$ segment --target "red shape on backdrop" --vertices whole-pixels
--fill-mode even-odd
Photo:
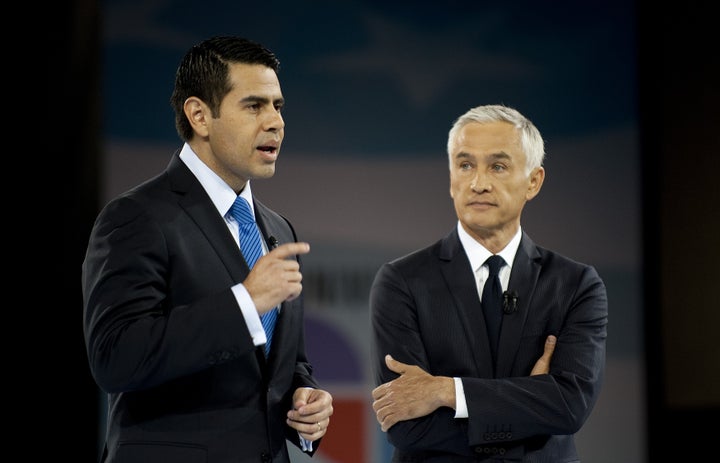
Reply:
[[[365,402],[358,399],[339,398],[333,397],[333,414],[330,418],[331,422],[317,453],[335,462],[350,463],[364,463],[368,461],[366,456],[369,440],[367,435],[365,419],[367,411]]]

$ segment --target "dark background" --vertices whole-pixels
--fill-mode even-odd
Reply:
[[[714,338],[720,305],[714,297],[720,256],[720,211],[717,179],[719,163],[717,56],[712,48],[714,24],[708,8],[690,1],[671,11],[643,1],[638,3],[633,18],[636,74],[635,96],[639,134],[637,187],[640,199],[642,315],[643,381],[646,435],[637,437],[648,462],[665,457],[690,461],[709,456],[714,427],[700,424],[718,422],[718,382],[720,373],[718,345]],[[45,103],[57,109],[52,122],[32,139],[39,142],[40,163],[66,207],[51,210],[47,218],[63,225],[63,245],[52,258],[54,299],[53,310],[42,311],[44,345],[60,363],[41,364],[37,369],[52,368],[53,374],[43,375],[40,405],[42,427],[33,434],[41,441],[51,439],[49,447],[79,461],[94,461],[97,454],[99,404],[97,390],[87,368],[81,325],[80,267],[89,230],[107,191],[103,181],[103,141],[113,127],[104,116],[110,98],[103,91],[104,11],[95,1],[76,1],[49,14],[43,29],[50,31],[51,61],[42,76],[50,76]],[[532,108],[518,107],[524,113],[537,114],[546,138],[553,139],[554,131],[544,132],[543,126],[562,126],[568,113],[553,114],[551,101]],[[337,18],[326,18],[326,27],[343,28]],[[159,118],[163,129],[173,131],[169,118]],[[377,119],[386,115],[391,122],[399,118],[380,109]],[[312,102],[298,102],[299,112]],[[340,144],[341,140],[327,139],[322,142]],[[62,424],[72,417],[72,427]]]

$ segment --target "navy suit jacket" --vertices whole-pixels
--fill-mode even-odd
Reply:
[[[108,393],[107,437],[102,459],[106,462],[254,462],[289,462],[286,439],[299,446],[298,433],[284,423],[294,390],[300,386],[318,387],[305,351],[302,297],[282,304],[269,359],[253,342],[231,287],[244,280],[250,271],[231,232],[197,179],[176,154],[163,173],[109,202],[100,212],[91,233],[82,272],[84,303],[84,329],[89,365],[97,384]],[[291,223],[255,199],[255,214],[264,237],[275,236],[280,244],[297,240]]]
[[[455,409],[443,407],[424,417],[397,423],[388,430],[387,438],[394,447],[393,462],[464,462],[495,458],[511,461],[556,463],[579,461],[573,437],[587,419],[599,395],[604,374],[606,331],[608,312],[605,286],[593,267],[579,263],[537,246],[524,232],[512,268],[508,289],[518,294],[515,310],[503,316],[496,369],[494,373],[486,328],[473,271],[455,228],[451,233],[431,246],[385,264],[378,271],[371,290],[370,305],[373,336],[373,364],[376,386],[399,376],[385,367],[384,356],[389,353],[397,360],[418,366],[433,375],[462,378],[469,414],[467,419],[454,419]],[[548,375],[528,376],[543,351],[545,339],[550,334],[556,335],[558,340]]]

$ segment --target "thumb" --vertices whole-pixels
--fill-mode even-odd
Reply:
[[[551,357],[554,352],[557,340],[556,336],[552,335],[549,335],[546,340],[544,347],[544,351],[543,356]]]
[[[403,363],[396,360],[389,354],[386,354],[385,359],[386,366],[392,371],[396,373],[402,373],[404,372]]]

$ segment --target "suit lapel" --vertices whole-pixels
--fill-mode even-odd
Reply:
[[[499,341],[497,368],[497,377],[505,377],[510,375],[516,354],[520,346],[522,332],[530,311],[530,305],[540,272],[539,255],[535,245],[529,237],[523,232],[520,245],[514,260],[508,287],[508,291],[518,292],[517,311],[504,315]]]
[[[481,377],[492,377],[493,372],[492,359],[487,331],[477,290],[477,284],[467,256],[457,234],[457,230],[455,230],[443,239],[439,257],[441,261],[440,268],[458,312],[458,316],[462,323],[461,329],[471,348],[471,353],[475,366]]]
[[[286,221],[281,217],[255,198],[254,199],[254,206],[256,221],[266,243],[271,235],[276,238],[279,244],[294,242],[295,238],[292,234]]]
[[[175,193],[180,195],[178,204],[197,225],[199,229],[205,236],[230,274],[233,280],[237,282],[243,281],[247,276],[249,269],[239,250],[238,246],[228,228],[224,218],[220,216],[210,198],[200,183],[178,156],[173,156],[168,167],[167,171],[171,187]]]

